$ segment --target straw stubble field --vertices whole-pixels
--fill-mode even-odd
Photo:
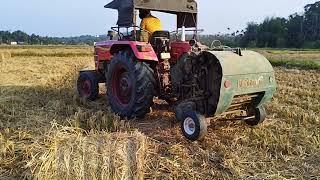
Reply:
[[[266,106],[269,113],[266,123],[252,129],[241,122],[230,122],[220,121],[214,122],[207,136],[203,141],[191,143],[185,140],[182,136],[173,114],[165,103],[157,100],[150,114],[144,120],[125,121],[111,113],[102,91],[100,99],[96,102],[86,102],[76,97],[75,84],[78,70],[88,66],[92,66],[91,48],[83,47],[39,47],[14,48],[2,47],[0,51],[10,52],[12,57],[3,59],[0,63],[0,179],[109,179],[225,179],[286,179],[290,178],[303,179],[320,178],[320,71],[307,69],[276,67],[276,74],[279,87],[274,99]]]

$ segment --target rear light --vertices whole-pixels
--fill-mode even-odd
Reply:
[[[151,46],[145,45],[137,45],[137,48],[139,52],[149,52],[153,50]]]
[[[231,88],[232,86],[232,82],[230,80],[226,80],[224,83],[224,87],[227,89]]]

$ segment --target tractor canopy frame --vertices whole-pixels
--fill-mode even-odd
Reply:
[[[145,9],[147,10],[163,12],[177,15],[177,28],[182,28],[183,26],[187,28],[193,28],[193,27],[197,28],[197,12],[198,14],[197,2],[194,0],[114,0],[105,6],[105,8],[115,9],[118,10],[118,18],[117,25],[120,27],[125,27],[136,26],[135,10]]]

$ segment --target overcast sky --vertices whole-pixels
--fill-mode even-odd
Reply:
[[[22,30],[30,34],[33,33],[45,36],[74,36],[90,34],[95,35],[105,34],[109,28],[115,24],[117,17],[117,12],[112,10],[104,9],[103,6],[112,0],[1,0],[0,7],[0,30]],[[227,28],[230,27],[231,31],[244,29],[248,22],[260,22],[266,17],[277,16],[286,17],[296,12],[303,13],[303,7],[307,4],[316,2],[318,0],[198,0],[199,8],[199,28],[205,29],[205,34],[209,34],[221,32],[222,33],[228,32]],[[165,28],[171,30],[175,29],[175,19],[173,15],[156,14],[163,22]]]

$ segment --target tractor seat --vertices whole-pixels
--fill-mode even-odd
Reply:
[[[165,40],[169,41],[170,39],[170,32],[168,31],[155,31],[152,35],[150,39],[150,43],[154,46],[157,45],[158,40],[161,39],[161,40]]]

